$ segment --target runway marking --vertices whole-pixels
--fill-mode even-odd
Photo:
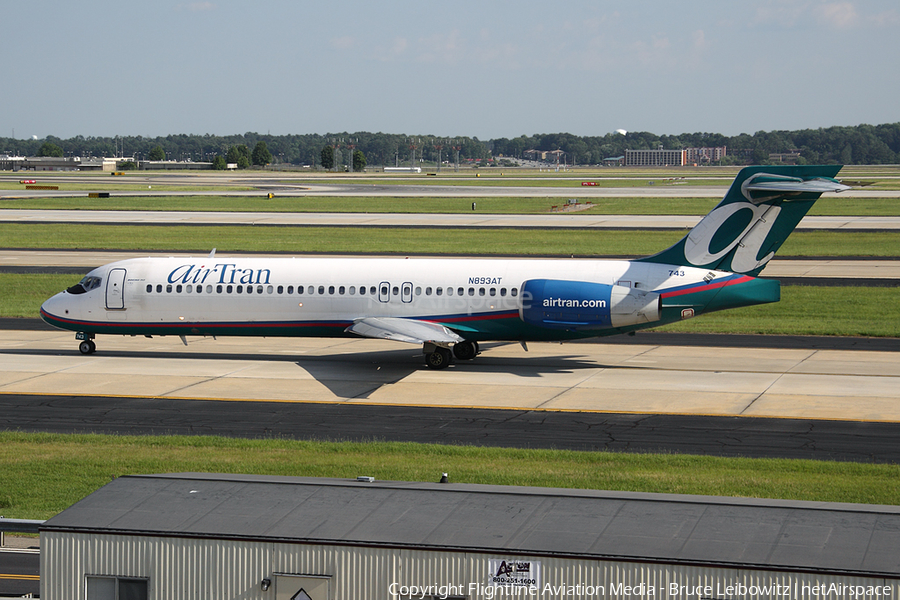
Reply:
[[[133,399],[139,400],[148,399],[188,401],[223,402],[274,403],[319,405],[364,406],[407,408],[454,409],[465,409],[503,411],[575,413],[621,415],[697,416],[722,418],[733,417],[745,419],[764,419],[871,423],[900,424],[900,420],[824,417],[769,415],[752,415],[694,412],[680,412],[647,410],[643,411],[556,408],[520,407],[480,405],[445,405],[375,402],[366,402],[349,399],[345,401],[324,401],[301,400],[208,397],[190,397],[139,395],[117,395],[111,394],[14,392],[0,391],[0,396],[68,397],[84,398]]]

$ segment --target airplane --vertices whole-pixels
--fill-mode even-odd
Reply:
[[[90,271],[79,283],[45,301],[39,312],[45,323],[75,332],[81,354],[94,354],[96,335],[179,336],[186,346],[188,336],[365,337],[422,345],[427,367],[442,370],[454,360],[473,360],[480,352],[480,341],[520,342],[526,350],[528,341],[564,341],[634,332],[725,309],[779,301],[780,282],[756,277],[822,193],[851,189],[834,178],[842,166],[748,166],[739,172],[723,200],[675,245],[652,256],[629,260],[429,258],[217,258],[214,250],[203,258],[136,258],[110,263]]]

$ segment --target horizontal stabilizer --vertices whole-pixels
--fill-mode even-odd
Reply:
[[[852,188],[833,179],[823,177],[807,179],[796,177],[783,176],[766,173],[758,173],[745,180],[741,187],[741,191],[747,199],[756,204],[763,202],[772,198],[803,194],[819,194],[827,192],[841,192]]]
[[[432,343],[437,346],[449,347],[465,339],[441,324],[425,321],[392,317],[369,317],[356,320],[344,331],[365,337],[377,339],[385,339],[416,344]]]

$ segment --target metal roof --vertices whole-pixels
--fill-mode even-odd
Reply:
[[[335,479],[219,474],[183,473],[175,474],[122,476],[44,523],[41,532],[58,531],[351,545],[639,561],[853,574],[897,577],[900,573],[900,507],[889,506],[565,489],[381,481],[369,482]]]

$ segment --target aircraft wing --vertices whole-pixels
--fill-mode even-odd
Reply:
[[[355,320],[345,331],[365,337],[398,341],[417,344],[431,343],[435,345],[448,348],[464,339],[443,325],[432,322],[410,319],[390,317],[367,317]]]

